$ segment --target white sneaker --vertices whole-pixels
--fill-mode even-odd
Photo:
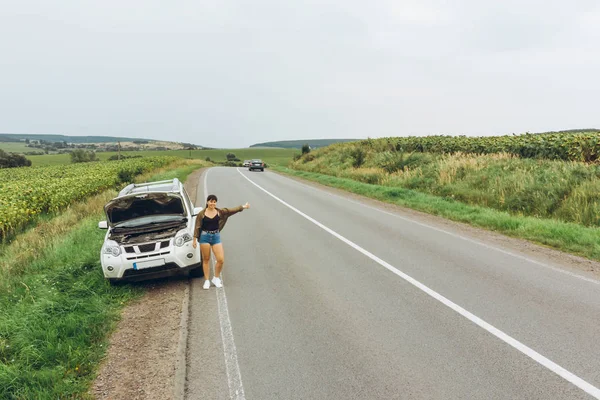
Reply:
[[[221,288],[223,286],[222,283],[221,279],[218,277],[213,277],[212,282],[217,288]]]
[[[207,280],[205,280],[203,287],[203,289],[209,289],[210,287],[210,282],[207,278]]]

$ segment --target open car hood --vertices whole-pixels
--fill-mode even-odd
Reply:
[[[186,216],[186,212],[183,203],[182,199],[177,193],[167,193],[161,192],[151,193],[138,193],[114,199],[105,205],[104,209],[107,217],[108,223],[111,227],[120,222],[133,219],[147,216],[166,215],[175,215]]]

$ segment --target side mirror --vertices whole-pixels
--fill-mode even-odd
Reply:
[[[203,207],[195,207],[193,210],[193,216],[196,216],[197,215],[202,211]]]
[[[98,228],[103,229],[108,229],[108,225],[107,221],[100,221],[98,224]]]

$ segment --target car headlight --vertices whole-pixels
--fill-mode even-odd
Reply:
[[[185,243],[190,241],[193,239],[191,235],[189,233],[185,233],[185,234],[178,236],[175,239],[175,245],[179,247],[183,246]]]
[[[104,244],[103,251],[102,249],[103,254],[109,254],[115,257],[117,257],[121,254],[121,250],[120,247],[117,242],[110,240]]]

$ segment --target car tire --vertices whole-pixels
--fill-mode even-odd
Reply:
[[[264,172],[264,168],[260,170],[262,171],[260,172]]]
[[[189,277],[195,278],[196,277],[202,277],[204,276],[204,272],[202,266],[200,266],[193,269],[189,270]]]

